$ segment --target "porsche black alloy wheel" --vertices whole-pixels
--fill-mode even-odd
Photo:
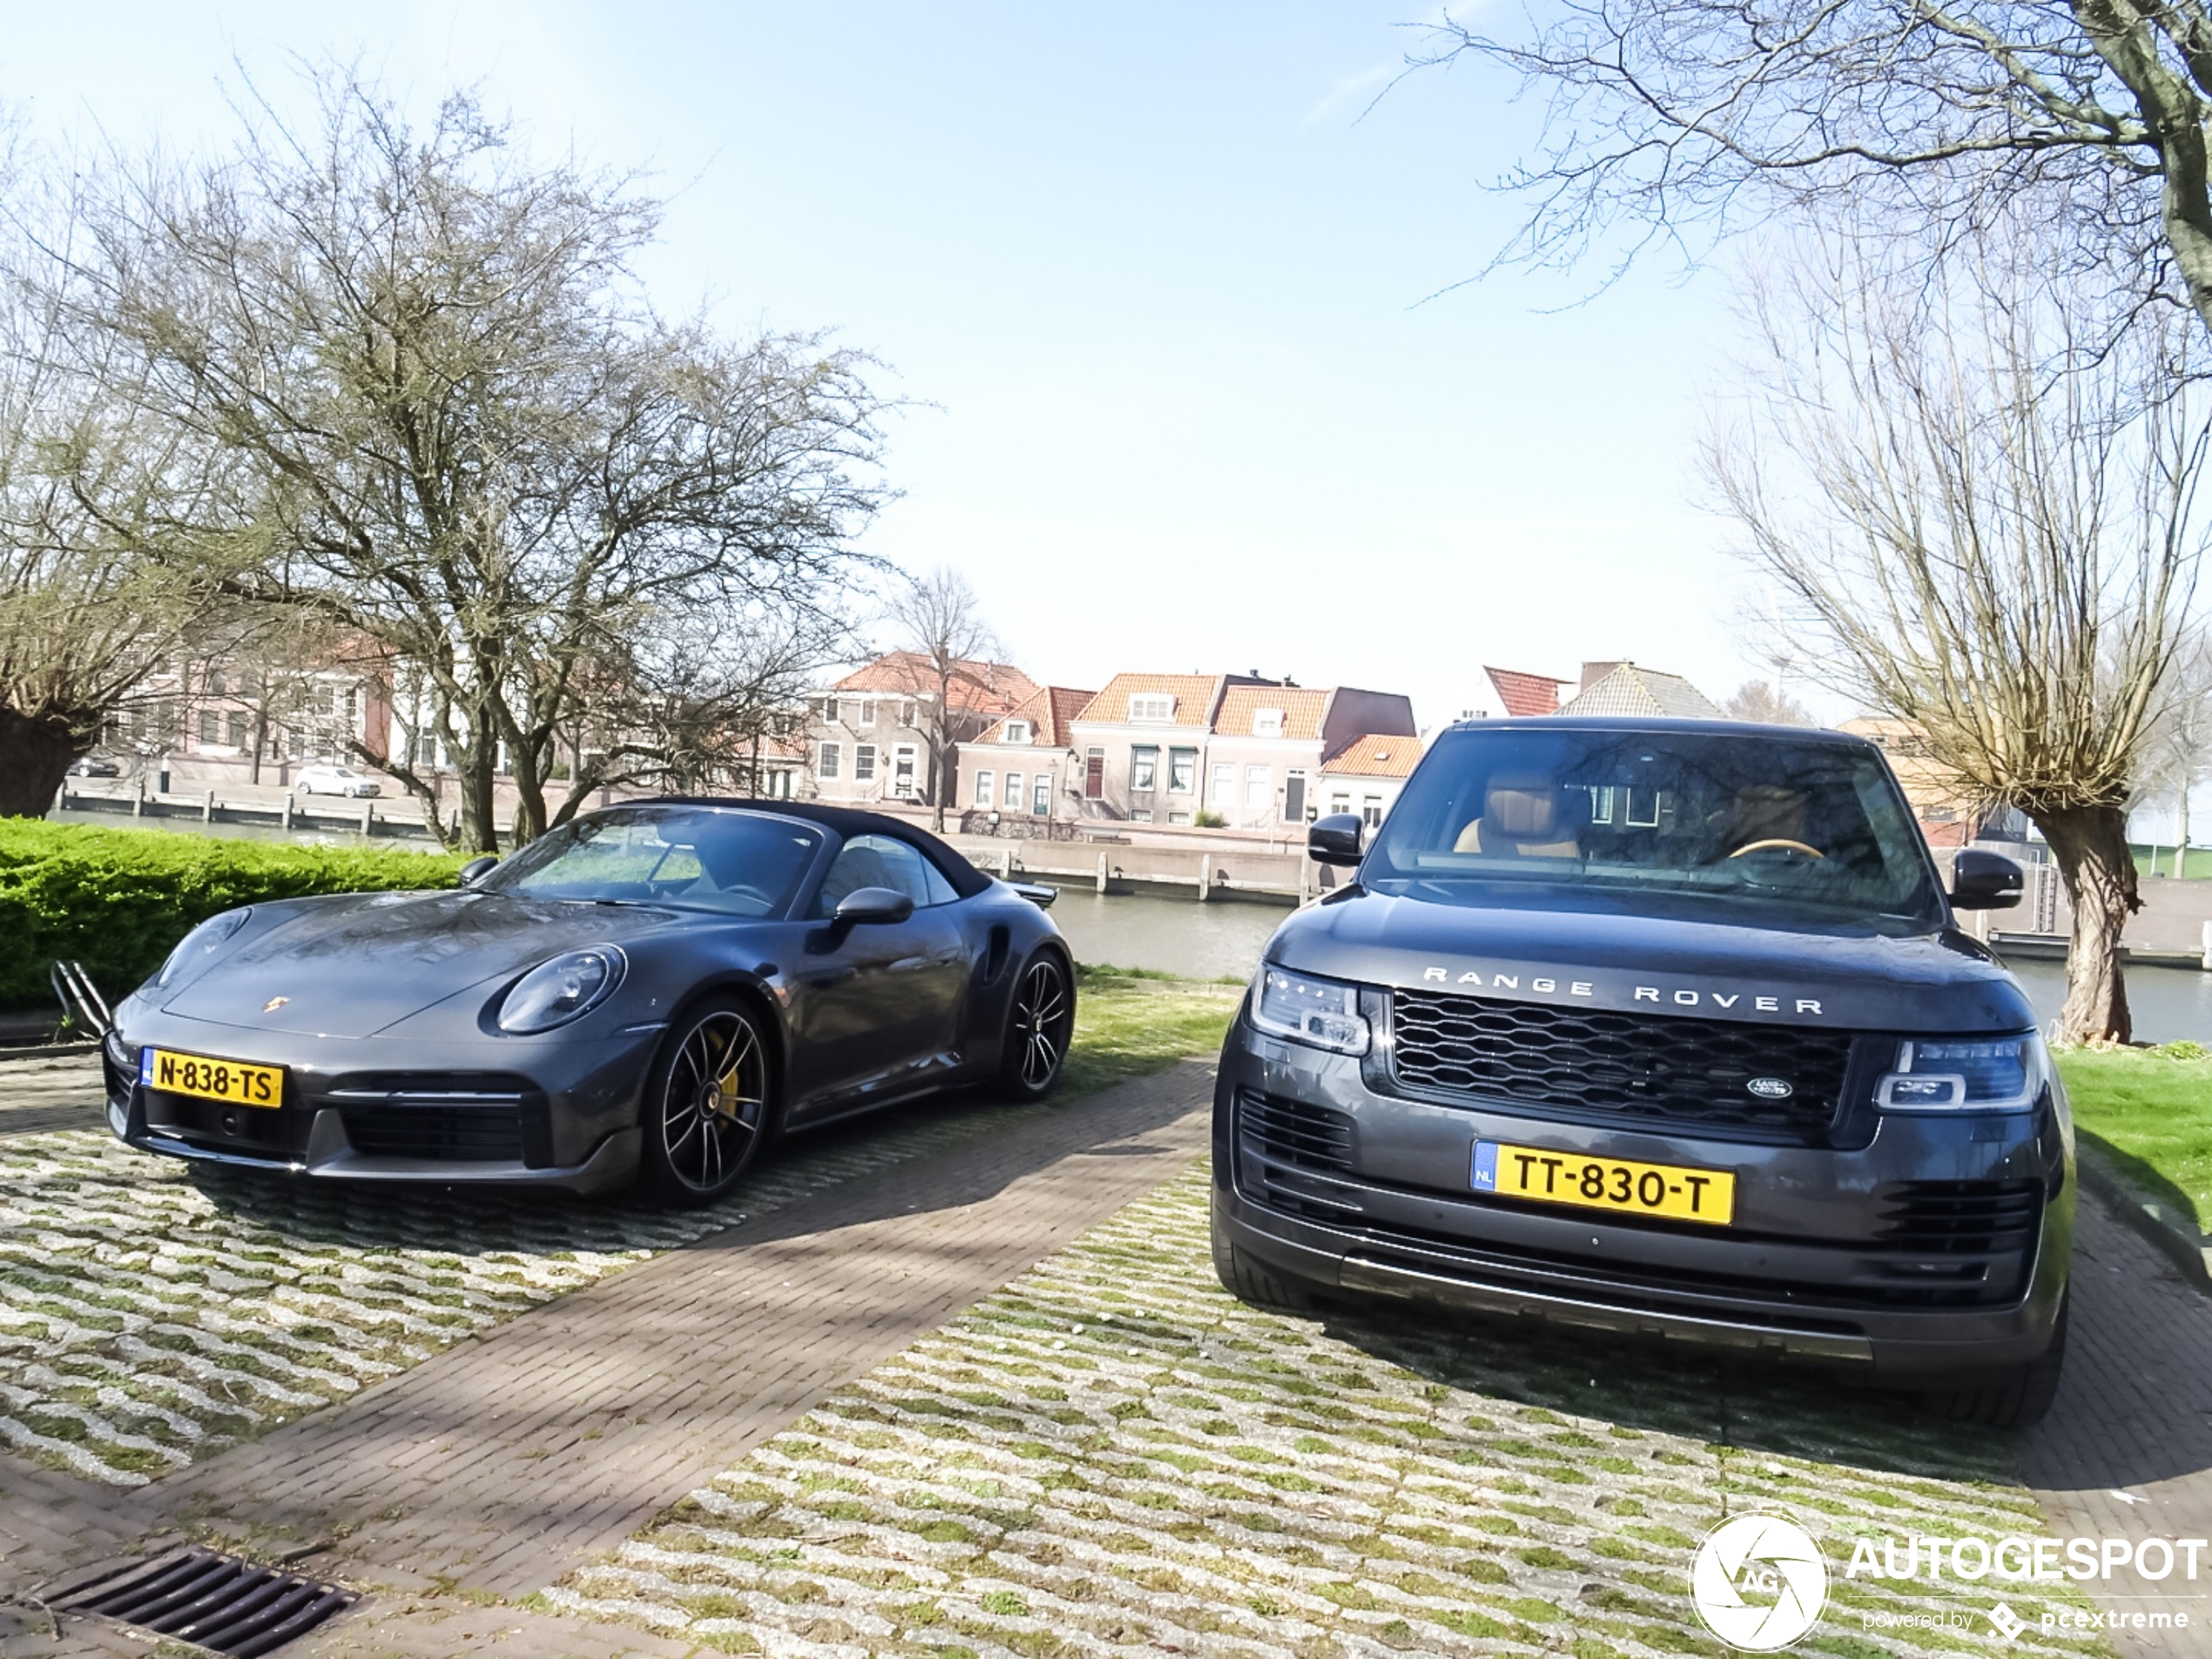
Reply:
[[[1019,1098],[1036,1099],[1049,1093],[1059,1078],[1073,1030],[1074,992],[1065,964],[1055,955],[1048,952],[1033,957],[1023,968],[1015,989],[1001,1065],[1001,1088]]]
[[[734,1002],[717,1001],[691,1009],[674,1027],[671,1044],[649,1082],[644,1114],[644,1177],[650,1192],[665,1202],[687,1205],[708,1203],[727,1191],[751,1164],[772,1127],[769,1057],[753,1016]]]

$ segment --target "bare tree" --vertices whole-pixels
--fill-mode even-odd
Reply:
[[[262,543],[236,489],[236,470],[217,444],[152,420],[137,405],[137,370],[98,333],[72,327],[71,266],[81,205],[69,188],[44,192],[18,174],[0,240],[0,815],[41,816],[51,805],[69,765],[121,717],[166,731],[175,711],[148,684],[177,665],[196,632],[226,604],[225,589],[257,558]]]
[[[1930,244],[1989,223],[2013,204],[2027,203],[2054,261],[2101,286],[2123,316],[2150,298],[2173,299],[2212,323],[2212,13],[2201,0],[1565,0],[1521,35],[1502,38],[1447,18],[1411,61],[1426,66],[1468,57],[1497,63],[1549,97],[1534,154],[1504,181],[1528,196],[1533,212],[1505,257],[1566,264],[1600,243],[1623,261],[1658,238],[1689,250],[1693,239],[1764,223],[1779,198],[1825,217],[1842,206]]]
[[[927,789],[935,829],[943,831],[951,782],[955,776],[958,743],[974,733],[978,710],[989,707],[1001,689],[990,682],[1003,648],[980,615],[977,597],[965,578],[950,568],[940,567],[894,590],[886,607],[899,647],[890,666],[900,690],[915,697],[918,723],[929,750]]]
[[[1723,708],[1730,718],[1762,724],[1810,726],[1815,724],[1812,715],[1770,679],[1748,679],[1723,701]]]
[[[2195,787],[2212,777],[2212,637],[2200,630],[2176,658],[2168,690],[2149,743],[2145,768],[2144,792],[2152,798],[2167,797],[2174,802],[2176,819],[2175,877],[2185,876],[2191,828],[2190,798]]]
[[[730,341],[703,320],[668,323],[637,298],[632,261],[654,232],[658,206],[629,178],[528,161],[471,96],[452,96],[425,130],[413,129],[377,88],[338,71],[317,78],[320,119],[293,126],[257,105],[234,154],[172,176],[150,165],[97,203],[94,251],[71,262],[80,326],[112,341],[138,377],[134,406],[190,443],[219,443],[255,481],[260,523],[285,558],[281,574],[239,584],[248,596],[312,610],[422,682],[432,731],[407,730],[400,754],[362,745],[437,816],[438,786],[409,752],[429,736],[453,761],[464,846],[496,849],[496,782],[511,775],[524,840],[618,777],[633,722],[703,698],[718,669],[682,647],[710,635],[718,646],[759,615],[833,614],[858,560],[849,543],[882,499],[867,360],[803,334]],[[621,736],[587,752],[575,735],[593,722]]]
[[[1921,272],[1901,278],[1845,238],[1761,293],[1747,421],[1712,442],[1708,468],[1721,497],[1747,532],[1750,552],[1800,611],[1803,631],[1836,687],[1925,731],[1929,753],[1984,801],[2022,809],[2047,840],[2074,910],[2062,1033],[2070,1038],[2127,1040],[2132,1029],[2118,953],[2122,926],[2140,903],[2127,833],[2128,806],[2143,769],[2204,542],[2195,495],[2206,463],[2206,428],[2178,392],[2175,347],[2164,330],[2145,327],[2087,351],[2035,278],[1985,244],[1979,263],[1946,262],[1932,293]]]

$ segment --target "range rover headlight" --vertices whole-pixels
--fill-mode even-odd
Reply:
[[[1366,1053],[1370,1044],[1370,1025],[1359,1011],[1358,987],[1351,984],[1293,973],[1271,965],[1263,965],[1252,1005],[1252,1021],[1258,1028],[1334,1052],[1355,1055]]]
[[[2000,1037],[1910,1039],[1900,1042],[1894,1069],[1885,1074],[1877,1083],[1877,1103],[1882,1109],[1893,1112],[2020,1110],[2032,1107],[2046,1080],[2048,1061],[2041,1040],[2035,1033]]]
[[[175,948],[155,975],[152,982],[156,988],[168,988],[203,965],[244,926],[251,914],[251,906],[226,913],[207,920],[189,932]]]
[[[530,970],[509,990],[502,1002],[496,1022],[499,1030],[510,1035],[536,1035],[570,1022],[599,1004],[620,982],[626,963],[620,949],[606,946],[566,952]]]

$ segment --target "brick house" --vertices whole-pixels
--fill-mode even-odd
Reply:
[[[1119,674],[1069,723],[1081,779],[1078,805],[1082,816],[1143,823],[1196,825],[1202,813],[1230,827],[1266,829],[1305,822],[1313,815],[1316,787],[1325,761],[1368,735],[1417,737],[1409,700],[1403,696],[1352,688],[1308,688],[1251,675],[1168,675]]]
[[[947,696],[952,712],[945,754],[934,753],[932,711],[938,695],[937,674],[927,658],[909,651],[886,654],[808,698],[806,738],[809,764],[799,792],[806,799],[851,805],[903,802],[917,806],[960,801],[957,774],[959,748],[1036,695],[1041,688],[1011,664],[964,660],[955,665]]]
[[[1370,830],[1380,826],[1425,751],[1418,738],[1366,732],[1323,763],[1318,803],[1321,813],[1358,813]]]
[[[1071,818],[1081,814],[1082,763],[1071,731],[1074,718],[1098,695],[1095,691],[1047,685],[959,748],[960,805],[965,811],[1035,819]]]

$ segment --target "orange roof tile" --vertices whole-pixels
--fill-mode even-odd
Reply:
[[[1325,774],[1385,778],[1409,777],[1421,758],[1424,749],[1419,738],[1402,735],[1362,735],[1325,760],[1321,769]]]
[[[1487,666],[1485,671],[1496,691],[1506,715],[1514,717],[1542,716],[1555,713],[1559,707],[1559,688],[1574,681]]]
[[[1283,716],[1281,737],[1311,739],[1318,738],[1331,694],[1328,689],[1284,686],[1270,687],[1237,686],[1227,691],[1212,730],[1221,735],[1255,736],[1256,715],[1262,709],[1279,710]]]
[[[1041,690],[1025,673],[1010,664],[961,659],[955,664],[947,698],[954,708],[981,711],[1009,711]],[[899,650],[886,654],[837,683],[833,690],[917,696],[935,693],[937,671],[925,654]]]
[[[1012,720],[1025,719],[1031,724],[1030,743],[1035,746],[1063,747],[1070,742],[1067,725],[1098,693],[1058,686],[1047,686],[1021,704],[974,740],[985,744],[1004,743],[1003,728]]]
[[[1174,698],[1171,725],[1205,727],[1209,719],[1220,678],[1208,676],[1126,673],[1116,675],[1076,717],[1085,721],[1106,724],[1129,724],[1131,696],[1163,693]]]

